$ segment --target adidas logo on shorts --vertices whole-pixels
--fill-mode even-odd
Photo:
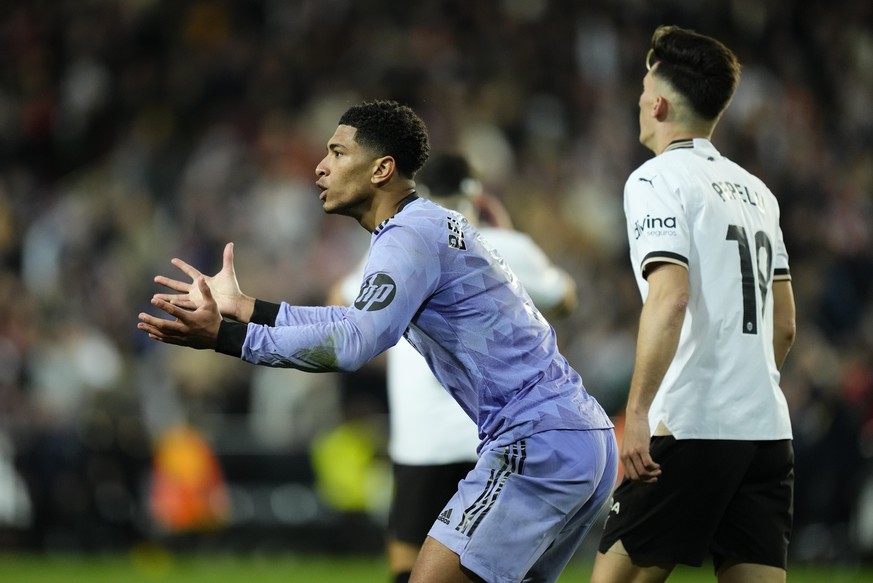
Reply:
[[[452,508],[445,509],[439,516],[438,520],[443,523],[447,525],[450,523],[452,512]]]

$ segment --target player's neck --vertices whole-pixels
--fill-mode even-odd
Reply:
[[[394,191],[386,192],[380,197],[374,199],[374,204],[372,208],[372,212],[367,214],[359,221],[362,226],[370,232],[373,232],[377,226],[394,216],[405,204],[407,198],[415,192],[414,186]]]
[[[655,137],[654,144],[649,148],[657,155],[663,154],[673,143],[686,141],[690,141],[696,138],[709,140],[711,135],[705,132],[682,130],[678,130],[663,133]]]

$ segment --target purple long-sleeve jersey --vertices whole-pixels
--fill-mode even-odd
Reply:
[[[303,307],[280,304],[272,325],[248,323],[240,357],[251,363],[317,372],[355,370],[405,337],[424,357],[440,382],[477,424],[483,444],[504,445],[541,431],[556,429],[603,429],[613,425],[596,400],[587,393],[579,375],[558,351],[554,329],[540,314],[511,270],[461,214],[411,195],[398,213],[375,228],[360,293],[350,307]]]

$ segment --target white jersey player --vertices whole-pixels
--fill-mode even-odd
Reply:
[[[791,525],[794,475],[791,425],[786,401],[779,386],[779,370],[795,338],[794,307],[787,254],[780,227],[778,201],[761,180],[722,155],[709,140],[739,81],[740,66],[734,54],[716,39],[668,25],[654,31],[640,101],[640,141],[656,155],[628,176],[624,201],[631,261],[643,300],[634,368],[626,411],[621,456],[625,478],[615,491],[592,574],[593,583],[663,582],[678,563],[698,566],[710,555],[721,583],[752,581],[784,582]]]
[[[631,261],[644,302],[648,295],[647,271],[659,262],[680,265],[688,271],[689,303],[676,352],[649,410],[650,427],[666,429],[678,439],[790,439],[792,435],[786,399],[781,391],[773,346],[773,281],[789,280],[788,258],[779,224],[779,207],[775,197],[760,179],[721,155],[709,140],[700,138],[676,141],[630,175],[624,191]]]

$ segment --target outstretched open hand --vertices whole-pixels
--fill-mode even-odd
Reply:
[[[195,310],[202,305],[204,297],[201,291],[195,283],[199,277],[204,279],[214,299],[220,314],[237,320],[242,320],[240,314],[243,310],[243,304],[247,297],[241,292],[235,272],[234,261],[233,243],[227,243],[224,249],[222,269],[213,276],[206,276],[189,264],[179,258],[172,258],[171,263],[191,278],[191,283],[173,279],[161,275],[154,277],[155,282],[179,293],[173,294],[165,293],[155,294],[155,298],[187,310]]]
[[[198,276],[193,285],[200,297],[199,304],[196,309],[190,310],[171,303],[155,295],[150,302],[176,319],[168,320],[140,312],[138,328],[148,333],[150,338],[166,343],[200,349],[214,349],[222,317],[204,276]]]

